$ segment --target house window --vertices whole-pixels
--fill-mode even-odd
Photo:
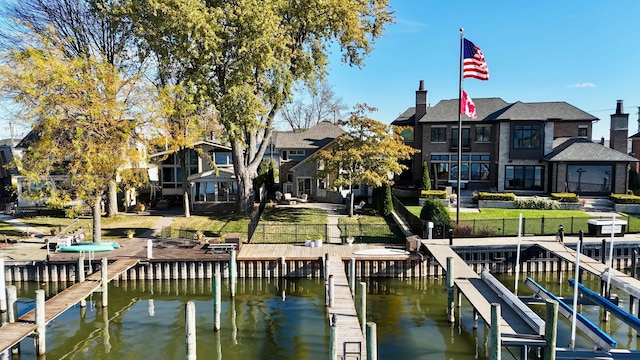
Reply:
[[[289,153],[290,156],[303,156],[305,155],[305,151],[303,150],[290,150]]]
[[[402,137],[405,142],[413,142],[414,140],[414,131],[413,127],[406,127],[405,129],[404,127],[400,133],[401,138]]]
[[[287,150],[283,150],[282,153],[282,159],[283,161],[287,161],[289,160],[288,156],[288,152]]]
[[[466,148],[470,147],[470,129],[468,128],[463,128],[461,129],[462,141],[462,148]],[[451,147],[453,148],[457,148],[458,146],[458,129],[459,128],[456,127],[452,128],[452,134]]]
[[[213,157],[214,157],[214,161],[216,165],[231,165],[232,163],[231,156],[231,152],[216,152]]]
[[[513,141],[513,149],[537,149],[541,148],[541,141],[542,139],[540,125],[536,124],[514,124]]]
[[[491,126],[476,126],[475,130],[476,132],[475,142],[490,142],[491,140]]]
[[[543,180],[544,166],[534,166],[525,165],[521,166],[505,166],[505,189],[543,190]]]
[[[578,129],[578,137],[587,137],[588,135],[588,127],[584,126],[580,126]]]
[[[490,176],[490,154],[485,154],[477,153],[475,154],[463,154],[461,158],[461,179],[475,181],[488,181]],[[450,154],[432,154],[431,157],[432,170],[435,182],[456,180],[458,176],[457,163],[458,155],[452,153]]]
[[[432,127],[431,130],[431,142],[446,142],[446,127]]]

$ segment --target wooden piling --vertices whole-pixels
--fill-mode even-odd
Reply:
[[[546,343],[544,351],[544,359],[549,360],[555,360],[556,356],[557,327],[558,313],[558,302],[553,300],[546,300],[545,330],[545,341]]]
[[[447,305],[448,319],[450,323],[455,323],[455,311],[454,288],[455,286],[454,281],[455,277],[454,276],[454,265],[452,257],[446,257],[446,264],[447,267],[446,272],[446,280],[447,292],[448,296]]]
[[[350,259],[349,268],[349,283],[352,296],[355,296],[355,292],[356,274],[356,262],[355,258],[351,257]]]
[[[230,296],[234,298],[236,291],[236,285],[237,281],[236,276],[237,276],[236,265],[236,252],[235,250],[231,250],[230,254],[229,267],[229,276],[230,292]]]
[[[16,321],[17,317],[15,304],[17,300],[17,290],[15,285],[11,285],[6,287],[7,299],[7,316],[6,320],[8,323],[12,323]],[[3,316],[2,320],[4,323],[5,319]]]
[[[40,289],[35,291],[35,312],[36,330],[35,337],[36,351],[37,355],[46,355],[46,329],[45,306],[45,294],[44,290]]]
[[[366,283],[364,282],[360,282],[360,316],[360,323],[363,336],[366,332],[366,293],[367,295],[366,288]]]
[[[333,274],[329,274],[328,285],[328,304],[329,308],[331,308],[335,307],[335,295],[334,278]]]
[[[84,253],[81,253],[78,259],[77,272],[78,274],[77,278],[78,282],[82,282],[85,281],[85,274],[84,259],[85,261]],[[86,301],[87,300],[83,299],[79,302],[81,307],[86,307]]]
[[[195,303],[192,301],[188,301],[185,306],[186,326],[185,324],[186,350],[186,360],[196,360],[196,320]]]
[[[101,296],[102,302],[102,307],[107,307],[108,305],[108,271],[107,266],[108,268],[108,262],[107,257],[103,257],[101,260],[101,272],[102,292]]]
[[[213,299],[214,305],[213,303],[214,317],[214,331],[219,331],[221,327],[220,323],[221,319],[221,279],[220,272],[216,271],[213,280]]]
[[[366,351],[367,349],[366,358],[368,360],[377,360],[377,328],[375,322],[367,322],[366,341]]]
[[[500,303],[491,303],[491,315],[490,338],[490,360],[501,360],[501,345],[500,332],[501,320]]]
[[[148,239],[147,242],[146,251],[147,255],[147,259],[152,259],[153,255],[153,251],[152,247],[153,243],[152,239]]]

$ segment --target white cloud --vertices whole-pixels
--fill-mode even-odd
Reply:
[[[573,84],[569,85],[568,87],[573,88],[594,88],[597,86],[593,83],[587,82],[583,83],[581,83]]]
[[[391,31],[391,29],[399,33],[420,33],[423,29],[427,27],[426,23],[406,18],[396,18],[395,24],[389,27]]]

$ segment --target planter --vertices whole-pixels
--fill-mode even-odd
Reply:
[[[614,203],[614,209],[616,212],[633,213],[640,213],[640,204],[618,204]]]
[[[478,203],[478,208],[495,208],[512,209],[516,209],[516,206],[514,201],[492,200],[479,200]]]

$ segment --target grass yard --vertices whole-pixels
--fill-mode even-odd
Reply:
[[[313,208],[291,207],[266,207],[252,238],[252,243],[299,243],[307,240],[326,239],[327,229],[327,214],[325,210]]]
[[[386,219],[380,216],[376,216],[362,215],[363,216],[345,217],[340,217],[338,223],[342,236],[355,238],[355,243],[404,243],[405,239],[404,235],[400,230],[399,226],[389,219]]]

